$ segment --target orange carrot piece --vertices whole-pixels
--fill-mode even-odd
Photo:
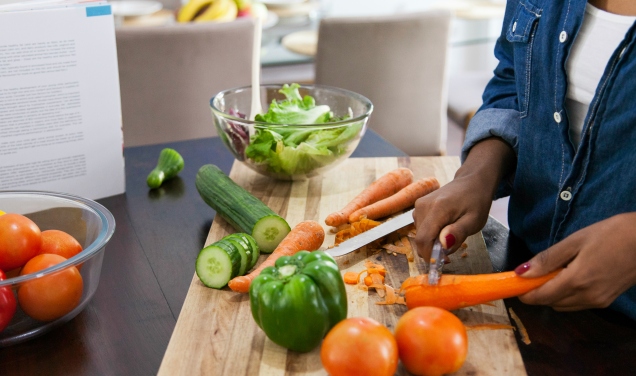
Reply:
[[[441,186],[435,176],[418,180],[410,184],[391,196],[361,208],[353,212],[349,217],[349,222],[355,222],[359,220],[363,217],[373,220],[386,217],[399,212],[414,205],[415,201],[419,198],[428,194],[436,190]]]
[[[325,223],[330,226],[338,226],[347,223],[350,215],[357,210],[378,201],[393,195],[413,182],[413,174],[411,170],[407,168],[399,168],[385,174],[366,188],[359,194],[341,210],[330,214],[325,218]]]
[[[401,290],[405,291],[405,300],[409,309],[421,306],[433,306],[451,310],[490,302],[496,300],[517,296],[533,290],[553,278],[561,270],[558,270],[544,276],[536,278],[524,278],[517,275],[514,271],[497,273],[474,275],[442,275],[437,286],[430,286],[426,275],[408,278],[402,285]]]
[[[302,250],[314,251],[318,249],[323,243],[325,236],[324,230],[320,224],[314,221],[304,221],[295,226],[280,243],[272,253],[255,269],[247,275],[235,277],[229,281],[228,286],[235,292],[247,293],[252,280],[265,268],[269,266],[273,266],[276,260],[282,256],[290,256]]]
[[[361,273],[358,273],[349,271],[349,272],[344,273],[343,278],[344,282],[347,284],[357,284]]]

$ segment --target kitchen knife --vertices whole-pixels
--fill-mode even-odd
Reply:
[[[371,229],[353,237],[326,251],[326,252],[335,257],[345,255],[370,243],[390,233],[413,223],[413,213],[414,209],[412,209],[391,219]]]
[[[438,238],[434,243],[431,255],[429,266],[428,279],[429,285],[437,285],[441,276],[444,263],[445,252]]]

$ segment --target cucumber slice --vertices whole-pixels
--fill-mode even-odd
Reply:
[[[238,273],[239,277],[240,276],[244,275],[247,269],[247,267],[251,261],[251,251],[248,254],[247,245],[244,246],[238,239],[227,236],[217,242],[221,245],[225,245],[234,248],[240,255],[241,261]]]
[[[219,289],[227,285],[230,279],[237,275],[241,262],[241,257],[239,252],[214,243],[202,249],[199,254],[196,260],[195,269],[197,275],[203,284],[208,287]]]
[[[256,264],[260,255],[260,250],[255,240],[251,235],[245,234],[246,240],[250,243],[253,255],[252,262],[250,266],[250,269],[254,267]]]
[[[248,255],[247,263],[246,268],[246,273],[252,268],[252,264],[254,261],[254,257],[258,258],[258,255],[254,255],[254,251],[252,245],[247,238],[248,235],[244,233],[235,233],[229,235],[225,238],[230,239],[237,241],[245,250]]]
[[[281,217],[277,215],[269,215],[261,218],[254,226],[251,234],[259,248],[260,252],[265,253],[272,253],[278,245],[291,230],[289,224]]]

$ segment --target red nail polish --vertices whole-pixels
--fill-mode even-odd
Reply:
[[[520,265],[514,270],[517,275],[519,275],[523,274],[529,270],[530,268],[530,263],[528,262],[525,263]]]
[[[446,245],[447,249],[449,249],[455,244],[456,240],[456,238],[450,233],[445,236]]]

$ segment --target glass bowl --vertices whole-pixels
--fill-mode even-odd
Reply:
[[[220,92],[210,100],[214,124],[221,139],[237,160],[243,162],[252,169],[264,175],[283,180],[303,180],[320,174],[334,167],[352,154],[366,130],[368,120],[373,108],[372,103],[362,95],[343,89],[319,85],[301,85],[299,92],[303,98],[308,95],[315,99],[316,106],[327,105],[335,117],[347,119],[323,124],[304,124],[300,125],[276,124],[246,120],[251,110],[252,92],[251,86],[236,88]],[[260,98],[264,107],[262,113],[266,113],[273,100],[279,101],[286,98],[279,91],[283,85],[261,85]],[[276,139],[279,135],[284,135],[283,139]]]
[[[0,211],[21,214],[31,219],[43,231],[53,229],[64,231],[73,236],[82,246],[83,250],[78,254],[60,263],[35,273],[11,277],[0,282],[0,288],[11,288],[19,307],[8,325],[0,334],[0,348],[22,342],[45,333],[69,321],[84,309],[96,291],[99,281],[105,247],[114,232],[115,224],[113,216],[105,207],[91,200],[65,194],[34,191],[0,191]],[[21,309],[17,293],[19,289],[30,283],[44,283],[47,279],[52,282],[56,276],[73,267],[78,268],[83,283],[82,294],[78,304],[69,312],[58,318],[50,321],[39,321],[30,317]],[[9,275],[17,274],[16,270],[8,271]]]

